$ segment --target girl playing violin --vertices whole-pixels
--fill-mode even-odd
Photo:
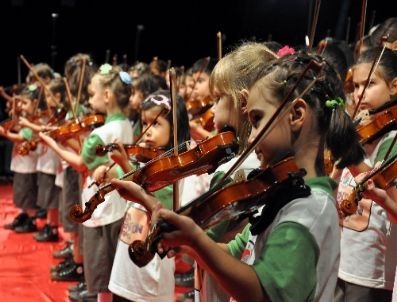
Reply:
[[[60,158],[53,150],[42,144],[37,145],[37,151],[39,155],[37,162],[38,180],[38,206],[46,210],[47,214],[47,221],[44,227],[38,233],[34,234],[35,240],[39,242],[55,242],[59,240],[58,230],[59,220],[59,201],[61,193],[61,188],[62,184],[58,182],[60,174],[62,170]],[[50,80],[45,90],[43,86],[45,99],[49,112],[55,112],[56,108],[63,107],[66,102],[66,94],[64,82],[59,78]],[[19,123],[23,126],[31,128],[35,132],[43,131],[46,127],[45,125],[51,117],[45,116],[39,120],[34,122],[21,116]]]
[[[13,200],[17,208],[21,209],[21,213],[14,218],[13,222],[4,226],[5,228],[13,230],[18,233],[36,232],[37,228],[34,219],[36,212],[35,208],[37,200],[37,172],[36,168],[38,153],[32,152],[25,156],[18,154],[17,147],[22,143],[28,141],[32,138],[33,132],[30,128],[24,127],[17,133],[7,131],[0,125],[0,135],[4,136],[15,143],[13,150],[11,164],[11,169],[14,173],[13,184]],[[33,114],[38,102],[39,90],[36,85],[29,85],[23,89],[20,95],[22,112],[27,115]]]
[[[336,294],[336,301],[391,301],[393,283],[397,261],[397,237],[396,226],[392,224],[385,209],[391,208],[397,199],[396,190],[392,188],[383,193],[383,198],[369,199],[363,198],[358,204],[358,211],[354,214],[343,219],[343,231],[341,235],[341,257],[338,284]],[[393,50],[385,49],[378,66],[373,74],[363,97],[359,110],[363,121],[371,117],[367,117],[362,112],[379,107],[397,95],[397,55]],[[361,54],[356,64],[352,67],[354,88],[354,101],[357,103],[365,86],[372,63],[379,53],[380,49],[374,48]],[[372,142],[364,145],[366,156],[365,163],[371,167],[383,161],[397,131],[390,131]],[[340,204],[351,192],[356,183],[354,177],[346,168],[342,173],[338,189],[337,200]],[[393,156],[397,152],[397,147],[395,144],[389,156]]]
[[[83,260],[80,244],[81,228],[68,217],[69,208],[81,200],[81,174],[70,166],[66,161],[62,161],[63,175],[63,185],[61,203],[60,207],[61,211],[61,220],[63,225],[63,229],[67,237],[67,244],[61,249],[53,252],[54,258],[65,258],[65,260],[51,268],[52,274],[52,279],[59,280],[76,280],[81,279],[81,275],[76,274],[77,269],[82,266]],[[88,100],[88,85],[94,71],[94,67],[90,55],[80,53],[69,58],[65,65],[64,73],[73,99],[68,102],[70,108],[65,117],[64,125],[70,122],[76,123],[75,117],[81,122],[82,116]],[[78,134],[66,140],[62,140],[62,144],[71,151],[80,152],[81,144],[81,138]]]
[[[349,118],[340,106],[327,106],[328,101],[343,96],[342,84],[337,78],[336,73],[329,65],[325,65],[320,75],[312,70],[308,71],[288,102],[290,106],[285,109],[279,121],[265,139],[261,140],[255,150],[263,170],[285,156],[293,154],[297,165],[307,171],[305,182],[311,189],[311,194],[306,197],[293,199],[279,210],[273,220],[266,227],[256,223],[247,225],[243,232],[227,244],[215,244],[191,218],[178,215],[161,207],[158,201],[135,184],[114,180],[113,184],[128,192],[124,197],[140,201],[151,213],[153,220],[161,219],[173,225],[177,230],[162,235],[159,251],[167,250],[169,256],[174,254],[174,248],[184,246],[220,285],[237,301],[332,301],[336,282],[339,256],[339,238],[338,217],[332,194],[332,182],[328,177],[324,177],[323,152],[325,142],[342,165],[349,165],[361,159],[362,155],[355,130]],[[302,53],[284,56],[268,66],[259,69],[258,79],[250,89],[246,107],[249,120],[252,126],[251,142],[271,117],[311,60],[320,63],[318,58]],[[300,98],[295,99],[314,81],[313,87]]]
[[[188,112],[192,114],[192,119],[190,123],[191,132],[193,139],[198,140],[207,138],[213,135],[207,130],[199,123],[197,122],[197,118],[201,116],[204,112],[203,111],[209,110],[213,102],[207,102],[211,98],[209,86],[209,79],[212,71],[216,63],[216,60],[212,58],[207,57],[198,60],[193,64],[192,69],[192,73],[194,81],[195,82],[193,88],[191,96],[191,100],[187,101]],[[203,106],[192,106],[193,108],[189,110],[189,103],[196,103],[197,101],[202,102]]]
[[[109,285],[109,289],[115,294],[131,301],[156,301],[160,302],[167,301],[174,301],[174,273],[175,265],[173,259],[161,259],[157,255],[147,266],[140,268],[129,259],[128,252],[128,247],[135,239],[144,239],[147,233],[149,225],[146,211],[140,204],[129,202],[128,207],[120,233]],[[158,148],[163,147],[168,151],[173,145],[173,134],[172,107],[169,90],[159,90],[145,98],[141,105],[141,118],[144,131],[149,124],[153,124],[143,135],[141,146],[151,148]],[[177,121],[178,145],[190,140],[187,111],[183,100],[178,94],[177,99]],[[168,186],[153,193],[165,208],[172,209],[172,186]],[[132,169],[131,164],[118,162],[127,160],[125,153],[124,158],[115,152],[114,158],[126,172]],[[155,122],[154,120],[161,111],[163,111]]]
[[[276,54],[271,51],[262,44],[252,42],[245,43],[221,59],[215,66],[211,74],[209,83],[211,94],[216,96],[217,100],[212,108],[214,115],[214,121],[215,129],[219,132],[224,126],[229,126],[235,129],[240,147],[239,154],[246,148],[250,130],[247,114],[243,112],[242,107],[246,102],[248,94],[247,90],[253,83],[258,67],[262,67],[267,62],[277,58]],[[227,242],[232,239],[247,224],[247,220],[236,219],[235,221],[227,221],[209,230],[207,233],[214,241],[221,242]],[[224,294],[222,290],[216,287],[216,283],[208,275],[203,274],[203,281],[196,280],[196,289],[200,289],[199,293],[202,301],[228,301],[230,297]],[[253,170],[258,167],[260,163],[254,153],[251,153],[239,168],[239,173],[243,179]],[[238,159],[239,155],[226,163],[219,166],[213,174],[211,182],[211,187],[221,179],[230,168]],[[237,177],[235,172],[227,181],[232,182]]]
[[[122,143],[132,143],[132,129],[130,123],[123,113],[123,109],[128,105],[131,89],[131,80],[128,74],[108,64],[104,64],[92,78],[89,87],[89,103],[95,112],[106,113],[107,117],[104,125],[92,131],[90,135],[84,140],[81,153],[77,154],[57,143],[47,135],[40,133],[40,137],[77,171],[85,173],[89,175],[83,188],[82,199],[83,205],[95,192],[95,186],[89,186],[93,178],[98,180],[98,175],[103,175],[110,165],[110,160],[107,155],[101,156],[96,156],[96,146],[101,145],[106,145],[117,139]],[[98,293],[98,297],[104,301],[111,301],[111,294],[108,290],[108,286],[112,264],[117,243],[117,238],[126,206],[125,202],[115,191],[106,196],[105,201],[98,208],[92,218],[84,223],[83,241],[84,251],[84,274],[87,284],[88,292],[94,294]],[[82,270],[80,266],[80,274]]]

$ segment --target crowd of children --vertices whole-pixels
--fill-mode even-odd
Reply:
[[[105,63],[97,68],[88,54],[76,54],[65,63],[64,79],[45,64],[33,65],[25,83],[9,94],[1,89],[1,95],[7,102],[10,119],[0,124],[0,135],[13,142],[12,160],[14,204],[21,211],[6,228],[18,233],[32,233],[37,242],[58,242],[60,226],[66,235],[64,248],[54,252],[54,257],[64,260],[50,269],[51,280],[80,282],[69,288],[69,299],[73,301],[174,301],[175,286],[183,282],[175,270],[177,261],[188,261],[192,290],[178,298],[179,301],[388,301],[397,302],[396,268],[397,264],[397,194],[394,178],[387,187],[374,177],[365,177],[376,171],[382,174],[383,163],[397,154],[395,123],[388,122],[369,139],[364,140],[359,128],[370,124],[388,108],[394,108],[397,91],[397,18],[391,18],[376,27],[367,37],[354,63],[352,52],[339,41],[328,41],[314,52],[304,48],[296,50],[273,43],[244,42],[219,60],[207,57],[197,60],[188,70],[178,69],[177,94],[170,92],[169,65],[156,57],[150,65],[140,62],[129,68]],[[238,149],[230,152],[207,174],[208,163],[199,158],[192,163],[167,174],[170,178],[188,174],[175,188],[167,179],[151,180],[142,176],[158,158],[143,160],[133,147],[164,152],[159,158],[179,159],[177,154],[191,150],[204,141],[232,129]],[[84,212],[105,183],[112,187],[87,220],[80,224],[69,217],[70,209],[78,202]],[[146,252],[153,256],[144,267],[131,260],[132,244],[138,240],[144,241]],[[217,194],[231,188],[237,183],[250,189],[241,199],[231,195],[216,201]],[[215,224],[207,224],[193,209],[205,199]],[[333,171],[327,176],[325,168],[325,150],[331,153]],[[48,221],[39,231],[35,220],[44,210]],[[357,210],[349,214],[345,208],[347,199],[356,200]],[[90,125],[83,123],[86,117],[94,113],[103,118]],[[386,31],[389,39],[379,47],[379,36]],[[183,212],[173,208],[179,199]],[[244,194],[244,190],[234,190],[233,195]],[[222,202],[221,210],[215,210],[217,203]],[[136,181],[124,180],[126,174]],[[251,183],[262,184],[254,188]]]

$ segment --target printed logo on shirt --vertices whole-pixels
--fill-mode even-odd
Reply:
[[[144,240],[147,235],[149,226],[148,225],[147,213],[143,211],[132,206],[130,206],[127,211],[124,218],[119,237],[120,240],[129,245],[136,240]]]

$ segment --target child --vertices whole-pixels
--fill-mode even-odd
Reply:
[[[192,75],[195,83],[194,83],[192,92],[191,96],[191,100],[203,101],[209,98],[211,98],[209,84],[209,79],[212,71],[216,63],[215,59],[208,57],[197,60],[192,67]],[[210,132],[203,128],[203,126],[193,120],[198,118],[207,110],[209,110],[212,105],[211,101],[210,104],[201,108],[195,108],[188,112],[192,115],[192,119],[190,122],[191,132],[192,138],[196,140],[200,140],[213,136]],[[187,100],[188,103],[190,100]]]
[[[133,202],[129,202],[127,212],[124,220],[119,238],[110,281],[109,288],[113,293],[130,301],[157,301],[159,302],[174,301],[174,279],[173,277],[175,266],[173,259],[162,259],[157,256],[146,266],[142,268],[137,267],[129,258],[128,253],[128,247],[134,240],[139,239],[143,240],[147,233],[149,226],[146,211],[142,206]],[[149,125],[163,108],[166,109],[165,113],[160,115],[155,123],[147,130],[142,139],[142,146],[152,148],[164,147],[168,151],[173,145],[173,132],[172,107],[169,90],[158,90],[146,98],[141,106],[141,118],[144,130]],[[178,144],[182,144],[190,139],[188,124],[188,118],[183,99],[178,94],[177,99],[177,108]],[[172,186],[169,186],[153,193],[167,209],[172,209],[172,198],[173,194]],[[128,172],[129,168],[124,168],[124,172]]]
[[[338,106],[327,106],[327,101],[344,95],[335,71],[327,64],[320,76],[312,71],[308,72],[289,101],[290,106],[267,137],[259,142],[255,150],[259,158],[262,169],[275,163],[275,159],[293,154],[298,167],[304,168],[307,172],[305,181],[311,188],[311,194],[307,197],[294,199],[285,205],[278,212],[270,225],[247,225],[243,232],[227,245],[217,245],[188,217],[179,216],[173,212],[160,208],[157,201],[135,184],[114,180],[113,184],[128,191],[125,196],[139,201],[152,211],[152,219],[161,219],[173,225],[178,230],[162,235],[160,251],[183,245],[226,291],[238,301],[332,301],[336,281],[339,256],[339,247],[337,243],[339,239],[338,216],[333,202],[330,178],[324,177],[323,152],[325,142],[342,164],[347,165],[354,163],[362,157],[353,125],[343,109]],[[256,82],[250,90],[246,108],[252,128],[250,140],[252,141],[274,113],[287,93],[296,82],[299,76],[311,60],[319,60],[302,52],[292,55],[284,56],[269,66],[261,69]],[[294,99],[315,77],[317,80],[311,90],[299,99]],[[346,144],[347,138],[355,145]],[[168,255],[172,255],[174,250],[169,250]]]
[[[167,89],[166,81],[162,77],[150,74],[151,73],[145,73],[138,77],[133,81],[132,87],[132,91],[129,104],[132,114],[130,115],[133,123],[134,137],[138,137],[141,132],[141,124],[139,119],[140,115],[141,105],[142,101],[149,95],[160,89]]]
[[[381,206],[369,199],[361,199],[357,213],[347,217],[343,221],[343,231],[341,235],[341,257],[338,284],[336,294],[336,301],[391,301],[393,284],[397,261],[397,237],[396,226],[392,225],[386,212]],[[373,74],[360,106],[361,111],[377,108],[397,95],[397,53],[386,48],[378,66]],[[375,48],[364,52],[353,67],[354,99],[357,103],[365,85],[372,63],[381,49]],[[372,167],[377,163],[382,161],[397,131],[390,131],[371,143],[364,145],[366,156],[365,163]],[[342,173],[338,189],[337,199],[340,204],[356,184],[349,170],[345,169]],[[396,144],[389,156],[395,155],[397,148]],[[393,194],[392,190],[388,190],[388,194]],[[391,197],[397,200],[395,193]]]
[[[59,201],[61,192],[61,188],[56,183],[56,175],[62,171],[60,159],[56,153],[52,149],[48,148],[42,144],[39,144],[37,148],[39,155],[37,162],[38,180],[38,206],[39,206],[47,211],[47,222],[41,231],[33,235],[37,242],[55,242],[59,240],[58,232],[59,216]],[[45,90],[45,97],[47,106],[51,109],[61,107],[65,104],[65,87],[62,79],[57,78],[50,81]],[[23,126],[30,127],[35,131],[39,131],[46,127],[42,125],[45,124],[49,119],[41,119],[41,125],[31,122],[25,118],[21,118],[19,123]]]
[[[131,90],[131,80],[128,74],[108,64],[104,64],[91,80],[89,88],[89,103],[95,111],[108,114],[104,125],[94,130],[84,141],[81,154],[76,154],[58,144],[49,137],[41,133],[40,135],[47,143],[52,148],[77,171],[87,172],[89,176],[83,189],[82,198],[83,205],[95,192],[95,187],[87,188],[96,174],[101,174],[101,171],[107,170],[109,163],[109,156],[96,156],[96,146],[112,143],[117,139],[122,143],[132,143],[132,129],[128,121],[122,112],[128,104]],[[90,219],[84,223],[85,228],[83,234],[85,276],[89,293],[98,294],[98,300],[103,301],[111,301],[111,295],[108,291],[108,286],[119,230],[126,206],[125,202],[115,191],[106,195],[105,202],[100,204]]]
[[[17,134],[6,130],[0,126],[0,135],[2,135],[14,142],[15,142],[11,164],[11,170],[14,171],[13,188],[14,197],[13,198],[16,207],[22,210],[20,214],[16,217],[12,223],[5,225],[5,228],[14,230],[18,233],[37,232],[37,228],[34,220],[37,197],[37,175],[36,171],[37,157],[37,152],[33,151],[26,155],[19,155],[16,151],[19,144],[32,138],[33,132],[30,128],[22,128]],[[23,113],[27,115],[32,115],[37,106],[38,100],[39,90],[36,85],[32,84],[23,89],[20,96],[21,100],[21,108]]]
[[[266,61],[270,61],[277,58],[276,54],[260,43],[251,42],[245,43],[221,59],[215,66],[211,74],[209,82],[210,91],[218,100],[213,107],[215,129],[219,132],[224,126],[230,126],[235,129],[240,147],[239,154],[246,148],[250,129],[247,115],[243,112],[242,107],[245,104],[248,93],[247,89],[252,85],[259,66],[262,67]],[[233,238],[237,232],[241,231],[243,226],[247,224],[247,220],[236,219],[233,221],[227,221],[211,229],[207,233],[214,241],[221,242],[227,242]],[[196,279],[196,290],[200,290],[201,301],[229,301],[229,297],[218,287],[216,282],[205,273],[202,281]],[[245,178],[251,171],[259,166],[259,162],[254,153],[251,153],[239,168],[238,173],[232,174],[228,181],[232,182],[236,177]],[[239,155],[217,168],[212,177],[211,186],[221,179],[228,170],[238,160]]]

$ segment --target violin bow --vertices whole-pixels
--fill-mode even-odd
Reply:
[[[253,151],[260,141],[266,137],[274,127],[282,118],[281,112],[285,107],[297,87],[302,80],[309,69],[313,69],[318,74],[320,74],[324,66],[325,62],[318,63],[313,60],[311,60],[301,74],[297,80],[294,85],[287,94],[280,105],[270,118],[269,120],[261,130],[252,142],[244,151],[239,158],[227,172],[223,176],[216,184],[215,187],[221,187],[228,177],[230,177],[249,155]],[[299,95],[295,99],[301,98],[310,90],[317,80],[318,77],[315,77]],[[285,112],[288,112],[288,108],[294,105],[292,101]]]
[[[70,87],[66,78],[64,76],[63,79],[65,86],[69,103],[71,107],[71,111],[74,119],[76,122],[80,123],[78,117],[76,115],[75,111],[73,109],[72,95],[71,92]]]
[[[361,14],[360,25],[359,44],[357,58],[359,54],[360,54],[363,43],[363,40],[365,28],[366,12],[367,4],[367,0],[362,0]]]
[[[321,0],[315,0],[315,3],[313,11],[312,20],[309,39],[309,51],[311,51],[313,46],[316,30],[317,25],[318,21],[319,13],[321,4]]]
[[[41,85],[50,95],[54,101],[55,103],[56,99],[54,95],[44,82],[43,80],[37,73],[32,66],[26,59],[23,55],[20,55],[20,57],[23,62],[28,68]],[[48,111],[50,111],[50,108],[46,99],[45,97],[45,101],[47,106]]]
[[[178,156],[179,151],[177,145],[178,147],[178,138],[177,133],[178,135],[177,118],[177,93],[176,88],[177,90],[176,82],[177,82],[175,69],[173,67],[169,69],[169,76],[171,95],[172,106],[173,122],[173,136],[174,156]],[[175,211],[180,208],[179,187],[179,181],[176,181],[173,185],[173,210]]]
[[[216,36],[217,36],[217,52],[218,62],[222,57],[222,33],[219,31]]]
[[[366,83],[362,92],[359,98],[359,100],[355,107],[355,109],[352,116],[352,120],[353,120],[357,113],[360,105],[363,99],[367,88],[369,87],[370,81],[374,72],[375,72],[378,65],[383,55],[384,51],[386,47],[385,43],[382,43],[388,37],[384,36],[381,39],[381,43],[383,44],[383,48],[382,46],[381,50],[378,55],[373,62],[367,78]]]
[[[78,89],[76,102],[74,108],[71,103],[71,107],[72,113],[74,110],[74,117],[77,119],[76,117],[77,115],[78,104],[80,103],[82,88],[85,73],[86,63],[86,59],[84,56],[82,60],[82,65],[79,77],[79,84]]]

